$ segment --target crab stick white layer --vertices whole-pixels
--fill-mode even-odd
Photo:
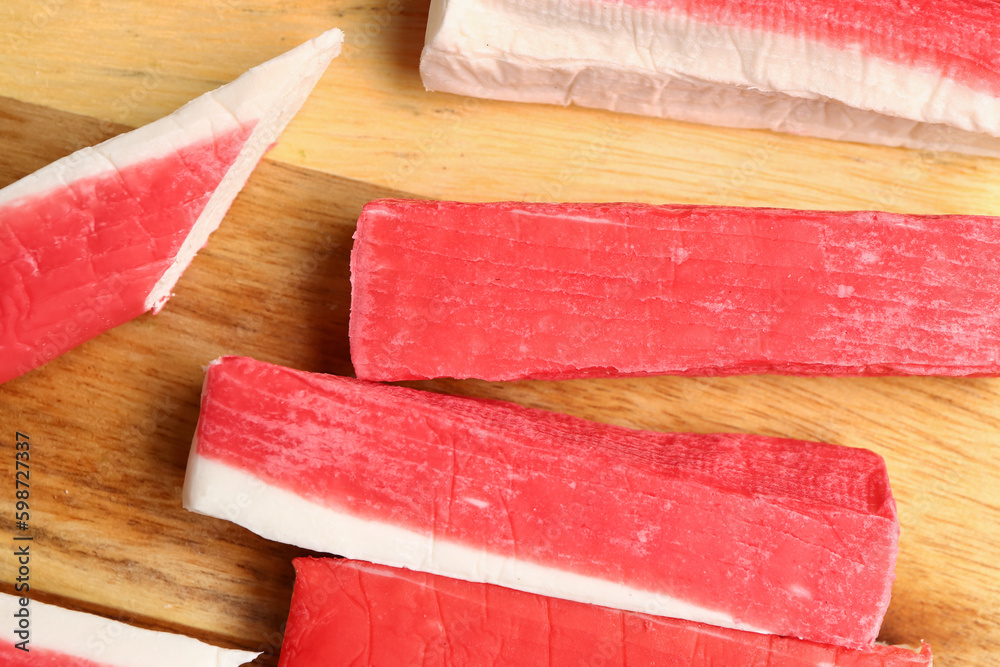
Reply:
[[[585,106],[722,126],[765,129],[842,140],[1000,156],[1000,98],[928,67],[914,66],[865,53],[861,48],[836,46],[806,36],[771,31],[763,28],[707,22],[682,11],[600,0],[432,0],[420,75],[429,90],[515,101]]]
[[[872,644],[887,606],[897,548],[898,524],[883,460],[869,451],[829,445],[734,434],[693,435],[635,431],[499,402],[475,400],[285,368],[241,357],[223,357],[209,365],[183,495],[187,509],[235,522],[267,538],[333,554],[588,603],[859,648]]]
[[[27,636],[26,651],[15,646],[24,639],[8,631],[0,635],[0,662],[11,667],[36,664],[79,664],[73,660],[84,660],[97,667],[236,667],[254,660],[260,653],[218,648],[183,635],[144,629],[92,614],[67,610],[57,606],[30,601],[24,606],[21,598],[0,593],[0,615],[7,625],[26,628]],[[53,662],[42,663],[44,657]],[[20,619],[27,620],[19,626]]]
[[[267,539],[348,558],[473,581],[515,587],[543,595],[693,621],[724,627],[756,632],[766,631],[737,621],[731,616],[662,594],[488,552],[393,525],[341,512],[265,482],[251,473],[199,455],[195,441],[189,459],[184,489],[184,507],[192,511],[234,522]]]

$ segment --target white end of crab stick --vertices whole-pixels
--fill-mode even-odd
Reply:
[[[468,581],[497,583],[508,586],[522,586],[544,595],[594,604],[614,603],[626,609],[674,618],[683,618],[711,625],[760,633],[768,631],[736,620],[732,615],[668,595],[497,554],[448,539],[438,538],[383,521],[362,517],[334,509],[285,489],[266,483],[252,473],[198,454],[195,440],[189,458],[184,494],[184,508],[204,515],[230,520],[268,539],[320,552],[333,553],[353,559],[460,578]]]
[[[722,126],[766,129],[833,139],[998,156],[1000,152],[1000,78],[996,71],[997,40],[990,36],[1000,14],[994,7],[975,8],[961,2],[917,3],[907,11],[890,2],[844,3],[825,1],[786,3],[650,0],[432,0],[421,66],[422,80],[429,90],[514,101],[585,106]]]
[[[616,608],[853,647],[866,647],[875,639],[888,602],[897,550],[898,523],[883,459],[872,452],[837,446],[736,434],[693,435],[636,431],[500,402],[470,399],[289,369],[239,357],[223,357],[209,366],[183,494],[185,508],[235,522],[267,538],[342,556]]]
[[[184,269],[216,228],[257,163],[299,109],[333,57],[338,55],[343,36],[340,30],[332,30],[252,70],[226,86],[202,96],[165,118],[66,157],[0,191],[0,382],[15,378],[97,335],[147,311],[161,309]]]
[[[171,290],[198,250],[204,247],[210,234],[216,230],[229,207],[266,151],[275,143],[281,133],[304,103],[333,58],[339,55],[343,39],[342,30],[333,29],[272,60],[250,70],[230,84],[196,99],[165,120],[182,126],[204,122],[215,114],[213,107],[224,113],[228,113],[239,123],[244,124],[251,119],[257,122],[243,149],[211,198],[173,262],[150,293],[146,302],[146,307],[157,311],[169,297]]]
[[[4,632],[0,640],[0,663],[8,667],[29,667],[33,665],[72,665],[76,667],[234,667],[252,662],[260,653],[219,648],[182,635],[139,628],[114,620],[86,613],[73,611],[11,595],[0,594],[0,615],[15,627],[15,632]]]

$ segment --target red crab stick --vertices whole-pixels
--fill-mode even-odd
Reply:
[[[972,375],[1000,373],[1000,290],[993,277],[1000,274],[1000,218],[968,216],[919,216],[872,212],[830,212],[690,206],[651,206],[631,204],[465,204],[448,202],[384,200],[367,204],[359,220],[352,257],[351,353],[358,378],[387,381],[447,377],[497,380],[665,374],[706,375],[769,373],[813,375]]]
[[[494,586],[349,560],[296,558],[296,582],[278,667],[331,667],[338,665],[393,667],[404,665],[464,667],[595,667],[599,665],[625,667],[931,667],[931,649],[924,644],[919,653],[900,647],[877,645],[864,649],[849,649],[795,639],[750,633],[551,598]]]
[[[297,111],[341,46],[342,33],[335,29],[247,72],[234,82],[206,94],[159,121],[68,156],[0,191],[0,383],[17,377],[110,328],[163,306],[184,269],[216,228],[259,160]]]
[[[225,357],[209,366],[184,489],[185,508],[231,520],[265,537],[327,553],[607,606],[855,647],[873,642],[888,604],[897,550],[898,524],[883,460],[870,450],[736,434],[698,435],[637,431],[501,402],[463,398],[283,368],[245,358]]]

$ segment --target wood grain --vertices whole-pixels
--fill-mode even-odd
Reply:
[[[424,92],[417,73],[429,0],[374,0],[357,4],[342,0],[177,0],[163,5],[145,0],[25,0],[0,9],[5,21],[0,40],[0,94],[58,109],[134,126],[152,121],[253,66],[332,26],[345,29],[347,45],[272,154],[274,160],[430,197],[469,200],[645,201],[849,209],[878,208],[918,213],[988,213],[1000,210],[1000,161],[945,153],[915,152],[755,132],[720,129],[593,110],[507,103]]]
[[[33,526],[36,541],[31,583],[39,598],[153,627],[182,631],[219,644],[268,652],[258,663],[273,666],[293,583],[289,560],[302,550],[270,543],[226,522],[190,514],[180,507],[180,492],[205,362],[232,352],[309,370],[351,374],[347,335],[351,235],[362,204],[380,196],[451,197],[461,199],[641,200],[844,209],[871,207],[929,213],[1000,213],[1000,161],[905,151],[700,127],[593,111],[480,101],[423,92],[416,71],[427,0],[384,2],[225,0],[169,3],[34,0],[0,8],[5,25],[0,45],[0,186],[8,183],[63,155],[156,117],[331,25],[349,30],[347,48],[178,284],[175,296],[158,316],[144,316],[87,343],[24,377],[0,386],[0,450],[11,460],[14,430],[30,433],[34,449]],[[995,566],[1000,549],[1000,379],[746,377],[717,379],[668,378],[508,383],[437,381],[411,385],[451,393],[499,398],[612,423],[661,430],[754,432],[868,447],[886,456],[903,528],[896,586],[881,638],[893,642],[931,641],[941,664],[968,667],[990,664],[1000,651],[1000,581]],[[11,535],[13,482],[0,491],[0,535]],[[14,569],[9,549],[0,549],[2,580],[10,583]]]

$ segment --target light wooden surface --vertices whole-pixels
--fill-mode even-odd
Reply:
[[[351,374],[347,335],[351,233],[362,204],[392,194],[470,200],[643,201],[1000,214],[1000,161],[843,144],[754,132],[722,130],[580,109],[519,105],[424,93],[416,70],[428,8],[426,0],[379,0],[359,4],[336,0],[175,0],[171,3],[32,0],[0,5],[0,185],[4,185],[73,150],[164,115],[190,99],[329,27],[343,27],[349,40],[308,103],[252,178],[218,231],[179,282],[175,296],[157,317],[147,315],[95,339],[40,369],[0,387],[0,440],[6,486],[0,484],[0,542],[13,535],[13,433],[28,432],[32,443],[32,589],[39,598],[156,628],[182,631],[220,644],[268,652],[258,663],[273,666],[293,583],[289,559],[302,551],[267,542],[232,524],[187,513],[179,505],[185,462],[196,419],[203,363],[232,352],[309,370]],[[660,430],[743,431],[868,447],[886,456],[903,528],[893,599],[881,633],[886,642],[930,641],[942,666],[969,667],[993,664],[1000,642],[1000,380],[923,378],[815,379],[764,377],[710,379],[669,378],[505,383],[438,381],[413,385],[460,394],[494,397],[623,425]],[[3,547],[0,571],[7,592],[15,570],[10,549]]]

